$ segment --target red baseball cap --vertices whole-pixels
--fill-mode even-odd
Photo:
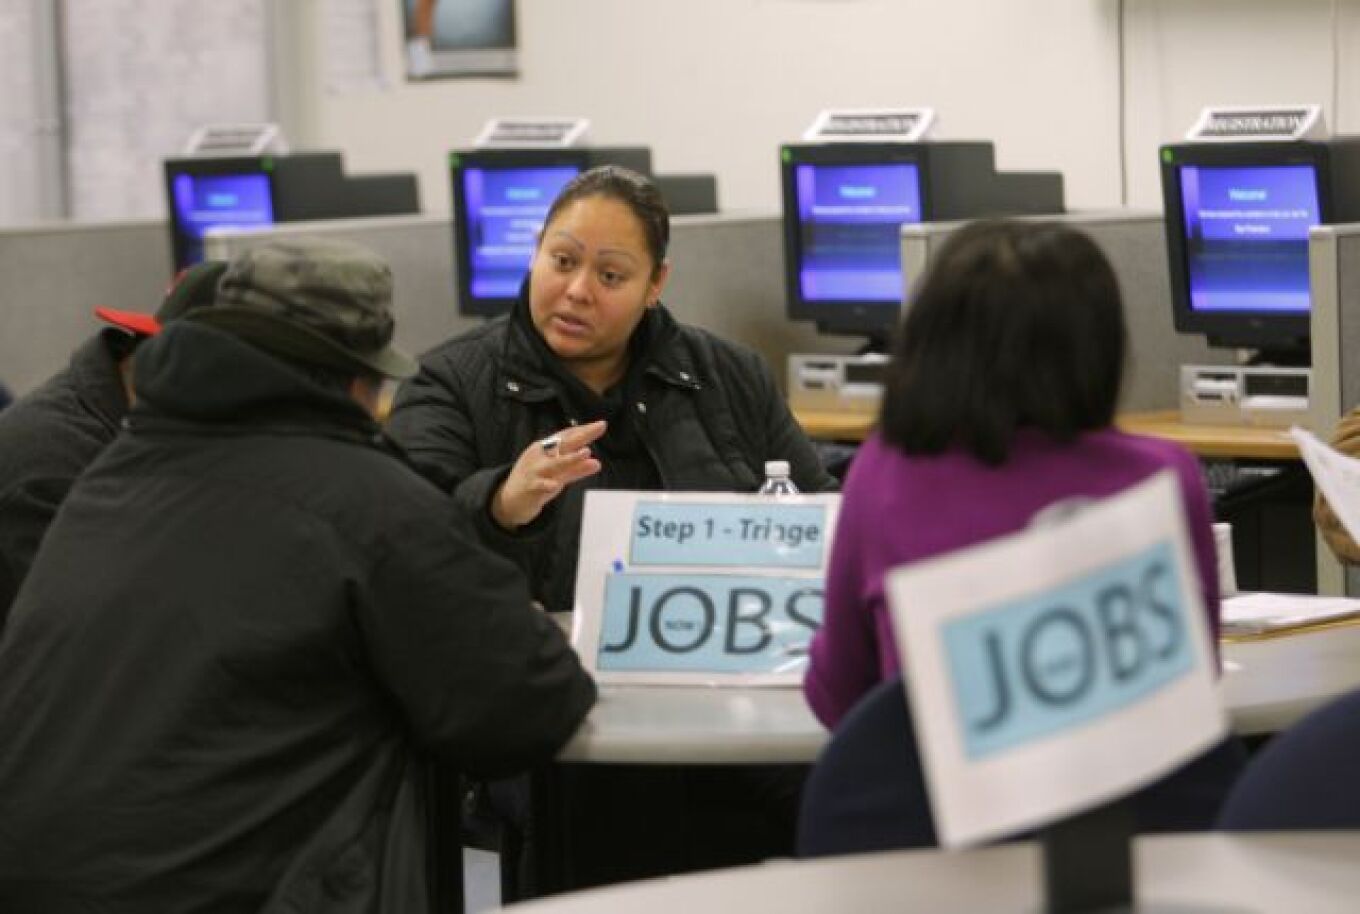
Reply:
[[[158,333],[166,322],[182,316],[191,310],[213,304],[216,296],[217,285],[228,265],[222,261],[204,261],[187,268],[178,273],[167,290],[161,305],[154,314],[116,309],[105,306],[95,307],[94,312],[97,317],[112,325],[140,336],[152,336]]]

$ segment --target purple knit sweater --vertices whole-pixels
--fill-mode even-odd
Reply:
[[[1063,445],[1036,431],[1022,430],[1016,437],[1008,460],[1001,467],[989,467],[959,450],[935,456],[908,456],[874,436],[860,448],[847,478],[827,576],[824,624],[813,640],[804,691],[811,709],[828,728],[833,727],[869,689],[900,671],[884,594],[884,572],[900,565],[945,553],[1020,530],[1044,506],[1067,497],[1111,495],[1167,467],[1176,471],[1213,634],[1217,637],[1219,592],[1210,506],[1197,460],[1176,444],[1108,429],[1083,435]]]

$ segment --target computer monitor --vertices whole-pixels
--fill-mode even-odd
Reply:
[[[1162,172],[1168,252],[1175,326],[1178,331],[1205,334],[1211,345],[1260,350],[1264,361],[1292,363],[1308,360],[1310,307],[1308,235],[1310,227],[1334,220],[1331,155],[1326,144],[1303,142],[1234,144],[1178,144],[1162,149]]]
[[[266,226],[274,224],[276,218],[274,173],[261,156],[196,161],[186,160],[167,164],[166,173],[174,265],[178,270],[203,260],[204,235],[208,228],[220,226]]]
[[[163,162],[168,203],[172,253],[177,270],[204,259],[205,231],[216,226],[252,227],[291,222],[419,212],[416,178],[411,174],[346,176],[341,153],[312,151],[276,154],[168,159]]]
[[[515,300],[528,269],[550,205],[567,182],[585,170],[601,164],[621,164],[646,174],[650,173],[650,152],[644,148],[570,148],[562,149],[483,149],[450,153],[454,228],[454,254],[458,311],[465,316],[493,317],[507,312]]]
[[[814,320],[825,332],[868,335],[873,340],[884,340],[896,321],[904,292],[899,239],[900,225],[928,219],[931,204],[922,177],[923,164],[918,149],[910,145],[849,144],[843,145],[785,147],[782,152],[783,215],[788,312],[791,319]]]
[[[904,224],[985,216],[1054,214],[1063,212],[1062,175],[1050,172],[996,172],[993,145],[986,141],[926,142],[857,142],[785,145],[781,150],[787,315],[793,320],[814,320],[821,332],[867,336],[869,350],[881,350],[898,322],[905,287],[917,278],[902,275],[900,229]]]

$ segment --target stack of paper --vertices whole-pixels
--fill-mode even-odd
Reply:
[[[1239,595],[1223,600],[1221,606],[1221,633],[1227,636],[1257,635],[1296,630],[1349,619],[1360,619],[1360,603],[1358,599],[1272,593],[1253,593]]]

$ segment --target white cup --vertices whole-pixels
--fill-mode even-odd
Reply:
[[[1221,597],[1230,597],[1238,593],[1233,549],[1232,524],[1219,522],[1213,524],[1220,592]]]

